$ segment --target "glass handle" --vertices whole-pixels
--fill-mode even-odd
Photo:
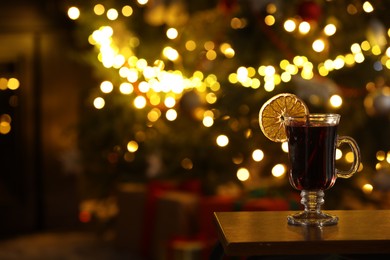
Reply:
[[[346,171],[344,171],[336,169],[336,173],[337,177],[344,178],[349,178],[355,173],[356,173],[359,167],[361,159],[360,152],[360,150],[355,140],[352,138],[348,136],[341,136],[337,138],[337,147],[344,143],[349,145],[352,151],[354,156],[354,160],[352,164],[350,169]]]

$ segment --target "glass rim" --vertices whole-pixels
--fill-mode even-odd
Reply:
[[[300,116],[284,116],[285,119],[297,119],[310,118],[314,119],[325,118],[340,118],[341,116],[340,114],[334,113],[311,113],[311,114]]]

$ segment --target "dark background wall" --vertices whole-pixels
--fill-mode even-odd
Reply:
[[[8,135],[0,135],[0,235],[4,236],[46,229],[61,229],[78,227],[78,205],[79,205],[77,176],[79,169],[77,163],[77,128],[80,90],[92,83],[89,70],[78,62],[72,38],[72,24],[66,18],[66,8],[60,1],[31,1],[16,0],[0,2],[0,78],[17,78],[20,82],[20,88],[14,91],[0,90],[1,104],[0,114],[7,113],[12,116],[12,130]],[[11,97],[18,103],[12,106],[8,103]]]

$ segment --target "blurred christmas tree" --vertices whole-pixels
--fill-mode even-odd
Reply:
[[[357,201],[376,201],[375,191],[389,188],[390,182],[390,90],[389,86],[390,55],[389,40],[390,34],[389,1],[291,0],[206,0],[196,1],[174,0],[102,0],[69,2],[68,16],[75,21],[76,30],[84,57],[95,69],[101,85],[89,91],[82,117],[80,142],[87,179],[100,192],[114,180],[146,181],[153,178],[179,179],[196,178],[203,180],[207,192],[213,193],[218,185],[233,181],[247,188],[282,189],[289,187],[286,172],[287,155],[283,147],[266,139],[259,129],[258,114],[260,107],[266,100],[280,92],[292,92],[305,100],[311,112],[334,112],[342,115],[339,133],[354,137],[361,147],[363,160],[359,174],[348,181],[340,180],[334,191],[358,194]],[[339,167],[348,167],[349,153],[340,150]]]

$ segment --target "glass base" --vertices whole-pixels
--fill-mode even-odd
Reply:
[[[313,191],[301,190],[301,204],[305,207],[304,211],[293,215],[288,216],[287,219],[288,224],[294,225],[305,226],[323,226],[334,225],[338,223],[338,217],[330,215],[321,211],[321,207],[324,202],[324,190],[319,190]]]
[[[287,219],[288,224],[292,225],[305,226],[323,226],[336,225],[338,222],[338,217],[336,216],[330,215],[323,212],[301,212],[296,214],[288,216]]]

